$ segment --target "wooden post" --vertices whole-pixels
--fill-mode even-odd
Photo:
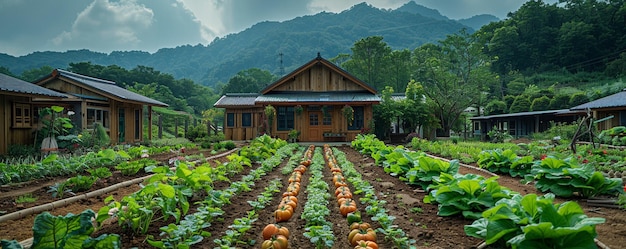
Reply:
[[[158,138],[161,139],[163,134],[161,133],[163,133],[162,122],[162,115],[159,114],[158,117]]]
[[[177,139],[178,135],[178,118],[175,118],[175,128],[174,133],[175,131],[175,136]]]
[[[152,140],[152,121],[153,123],[152,114],[152,107],[150,106],[148,106],[148,133],[149,139],[147,140]],[[143,139],[143,136],[142,137]]]
[[[186,136],[188,131],[189,125],[189,120],[187,119],[185,119],[184,126],[184,136]]]

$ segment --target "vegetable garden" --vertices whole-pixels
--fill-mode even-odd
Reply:
[[[565,248],[575,245],[585,248],[594,248],[598,245],[617,248],[626,242],[626,218],[622,209],[589,206],[585,199],[624,194],[622,178],[612,178],[579,159],[571,160],[552,153],[541,160],[542,155],[521,155],[519,148],[489,149],[474,155],[455,153],[475,161],[481,169],[461,166],[457,160],[450,161],[433,158],[422,152],[387,145],[372,136],[360,136],[349,146],[302,146],[266,136],[262,136],[232,153],[209,160],[187,160],[181,155],[158,161],[159,152],[148,152],[147,147],[137,151],[105,151],[108,157],[98,164],[90,161],[75,171],[83,173],[81,179],[61,182],[71,192],[57,189],[56,193],[72,193],[85,181],[108,179],[105,168],[120,176],[127,174],[142,178],[140,188],[136,184],[123,188],[131,191],[107,193],[81,202],[87,205],[68,211],[60,208],[31,215],[31,225],[14,225],[22,219],[1,222],[9,237],[3,236],[2,248],[22,248],[17,242],[27,238],[11,234],[11,230],[29,230],[34,248],[225,248],[474,248],[478,247]],[[17,211],[4,204],[1,210]]]

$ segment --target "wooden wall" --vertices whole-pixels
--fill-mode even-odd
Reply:
[[[262,124],[262,120],[261,120],[263,109],[259,108],[232,109],[231,109],[226,108],[225,113],[223,130],[226,140],[234,140],[238,141],[245,140],[251,140],[259,135],[258,131]],[[252,127],[242,127],[242,113],[252,113]],[[226,122],[227,118],[227,113],[234,113],[235,119],[235,127],[228,127]]]
[[[363,87],[345,78],[338,73],[324,66],[318,65],[311,68],[294,77],[291,82],[286,82],[279,86],[273,89],[273,91],[312,91],[317,92],[340,91],[359,91],[363,90]]]
[[[18,103],[31,104],[31,97],[4,95],[0,94],[0,154],[6,154],[9,146],[15,144],[30,145],[34,145],[34,136],[33,134],[34,128],[13,128],[13,120],[12,113],[13,103]],[[31,106],[31,118],[32,116],[32,104]]]

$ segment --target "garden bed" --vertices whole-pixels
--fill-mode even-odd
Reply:
[[[382,167],[376,165],[371,157],[362,155],[350,147],[343,146],[338,149],[346,154],[347,159],[354,164],[354,168],[373,186],[380,200],[385,200],[388,213],[396,218],[393,224],[404,231],[415,243],[418,248],[475,248],[483,241],[466,235],[462,227],[473,222],[460,216],[442,217],[437,215],[437,205],[422,203],[425,192],[410,186],[385,172]],[[240,244],[240,248],[259,248],[262,242],[261,233],[264,226],[276,222],[273,212],[280,202],[279,196],[287,187],[289,175],[281,173],[281,169],[287,165],[287,157],[282,163],[260,179],[250,191],[242,193],[231,199],[231,203],[222,208],[225,212],[219,221],[204,230],[211,233],[211,237],[206,237],[201,243],[193,246],[199,248],[213,248],[218,245],[213,240],[223,236],[236,219],[243,217],[253,208],[247,202],[253,200],[263,192],[271,180],[280,179],[283,184],[280,192],[274,193],[272,200],[264,211],[258,213],[258,218],[240,240],[252,244]],[[585,200],[577,200],[588,216],[605,218],[606,222],[596,227],[599,240],[611,248],[619,248],[626,243],[626,212],[622,210],[588,206]],[[305,221],[299,217],[307,200],[305,188],[311,175],[308,171],[302,177],[302,190],[297,196],[300,202],[291,219],[280,224],[289,228],[291,235],[289,239],[290,248],[313,248],[313,244],[303,235],[305,231]],[[350,231],[345,218],[339,214],[339,208],[332,198],[328,206],[331,212],[327,219],[333,225],[332,229],[335,239],[333,248],[354,248],[347,244],[347,236]],[[0,224],[2,239],[23,240],[32,236],[33,217]],[[122,235],[123,247],[153,248],[145,241],[146,236],[131,236],[114,223],[106,226],[96,233],[116,233]],[[96,211],[105,204],[104,199],[108,195],[79,202],[63,208],[52,210],[53,215],[64,215],[68,213],[78,214],[89,208]],[[518,179],[507,176],[500,176],[498,183],[522,194],[537,193],[535,186],[521,184]],[[172,220],[160,220],[152,224],[148,234],[159,237],[159,228],[168,224]],[[134,186],[116,191],[112,195],[117,199],[136,191],[138,187]],[[471,168],[461,167],[459,173],[466,174],[470,173],[490,177],[489,173]],[[232,177],[232,181],[236,181],[259,165],[255,164]],[[332,176],[329,170],[325,169],[322,177],[327,184],[332,185]],[[380,248],[391,248],[393,244],[379,236]],[[375,227],[379,227],[378,223],[366,215],[362,219]],[[225,182],[215,185],[215,189],[224,189],[229,185]],[[364,205],[359,205],[359,210],[365,214]],[[363,198],[363,194],[356,194],[355,200]],[[0,210],[6,209],[5,205],[0,203]],[[194,212],[193,207],[188,213]]]

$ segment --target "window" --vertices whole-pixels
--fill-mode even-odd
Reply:
[[[226,123],[227,127],[234,127],[235,125],[235,117],[234,113],[227,113],[226,116]]]
[[[332,123],[332,116],[329,114],[328,114],[324,116],[323,119],[322,124],[325,125],[331,125]]]
[[[280,131],[285,131],[289,130],[294,129],[294,120],[295,118],[294,107],[278,107],[277,110],[277,130]]]
[[[352,123],[352,125],[348,124],[348,130],[360,130],[364,128],[365,128],[364,121],[364,107],[362,106],[355,106],[353,107],[354,113],[354,119]]]
[[[88,108],[87,111],[87,127],[90,128],[94,128],[94,126],[93,126],[95,122],[101,123],[105,128],[109,128],[109,111],[104,109],[98,109]]]
[[[319,125],[319,121],[318,114],[316,113],[310,113],[309,116],[309,125],[314,126],[315,126]]]
[[[242,113],[242,127],[251,127],[252,125],[252,117],[251,113]]]
[[[125,142],[125,109],[123,108],[119,108],[118,111],[118,142]]]
[[[141,131],[141,110],[137,109],[135,111],[135,119],[134,128],[135,130],[134,139],[138,140],[140,139]]]
[[[31,120],[32,120],[31,113],[31,105],[27,104],[15,103],[13,107],[13,127],[16,128],[30,128],[32,123]]]

